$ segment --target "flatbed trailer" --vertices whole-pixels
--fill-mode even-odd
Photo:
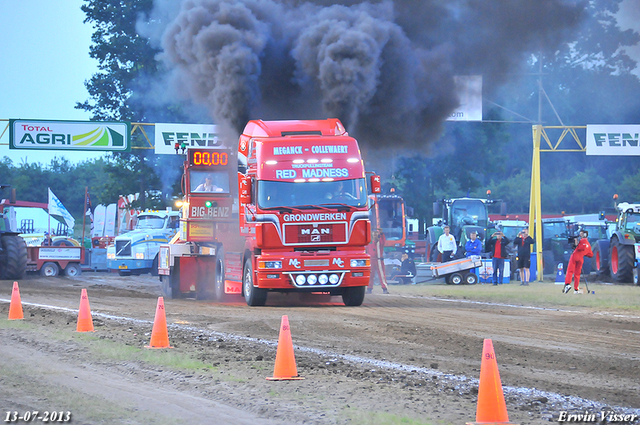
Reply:
[[[480,256],[470,256],[472,257],[458,259],[438,264],[432,265],[430,267],[433,279],[434,278],[444,277],[447,284],[460,284],[464,283],[469,284],[473,284],[477,283],[478,279],[477,275],[470,270],[482,266],[482,260]]]
[[[82,271],[81,265],[84,261],[85,256],[84,247],[54,246],[27,246],[27,272],[38,272],[43,276],[52,277],[57,276],[64,272],[66,276],[72,277],[80,275]]]

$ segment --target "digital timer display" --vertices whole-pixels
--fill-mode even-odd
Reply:
[[[228,165],[229,160],[229,156],[228,152],[223,151],[209,150],[197,150],[190,149],[188,150],[189,162],[190,166],[206,166],[211,167],[224,166]]]

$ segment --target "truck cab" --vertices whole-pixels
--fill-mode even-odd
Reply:
[[[371,240],[371,229],[368,206],[368,184],[357,141],[349,136],[339,119],[313,121],[249,121],[239,139],[238,155],[239,167],[240,233],[245,239],[242,292],[248,305],[264,305],[268,292],[320,292],[341,295],[345,304],[354,306],[362,304],[370,273],[370,259],[365,249]]]
[[[107,248],[107,268],[111,271],[117,270],[120,275],[140,274],[149,272],[156,275],[158,267],[158,253],[160,245],[166,243],[175,235],[179,228],[180,218],[180,212],[169,209],[165,211],[158,211],[148,210],[138,215],[136,226],[133,230],[116,237],[113,244]]]

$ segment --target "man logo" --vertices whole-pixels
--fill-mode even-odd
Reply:
[[[321,235],[315,235],[311,236],[311,241],[314,242],[319,242],[321,241],[320,236]]]

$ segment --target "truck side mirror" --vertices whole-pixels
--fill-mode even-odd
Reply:
[[[244,176],[239,173],[239,177],[238,181],[239,185],[239,201],[241,205],[252,204],[252,199],[251,195],[252,191],[251,184],[251,178],[248,176]]]
[[[371,193],[374,194],[380,194],[381,192],[381,180],[379,175],[370,175],[370,183]]]

